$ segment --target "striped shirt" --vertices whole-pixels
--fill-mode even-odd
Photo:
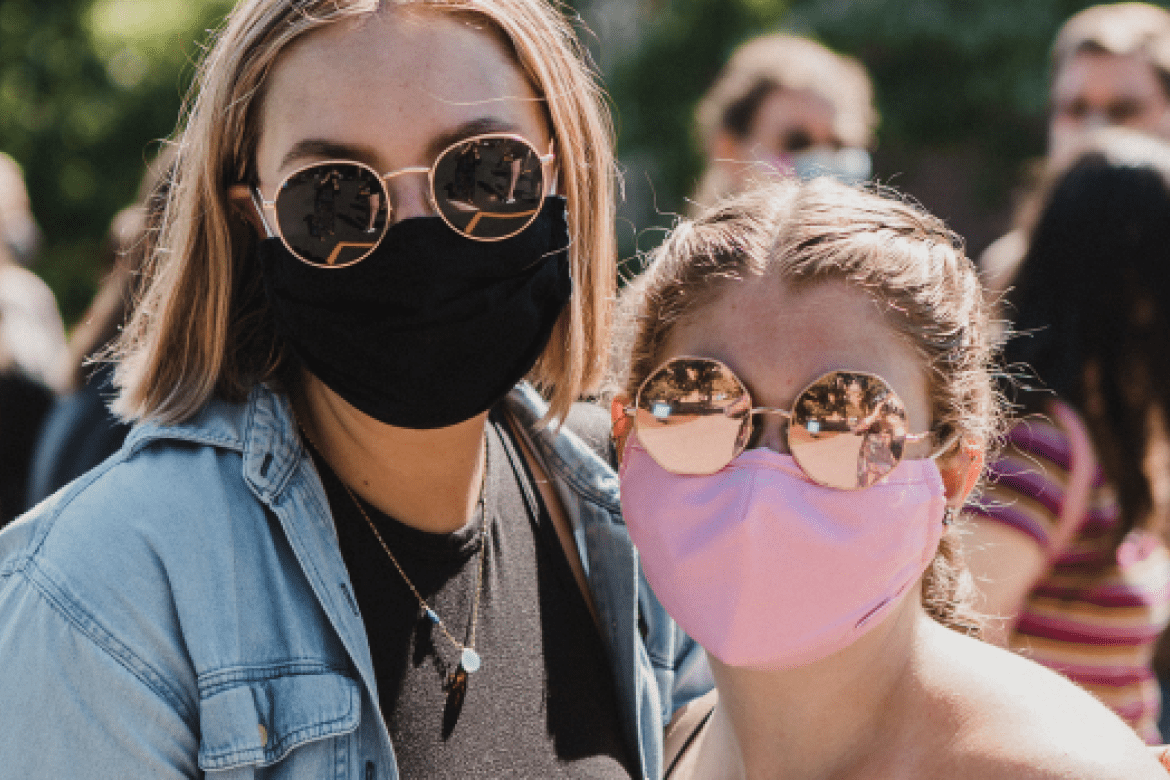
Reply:
[[[969,513],[1010,526],[1034,539],[1053,562],[1026,598],[1010,642],[1012,648],[1048,667],[1062,673],[1098,697],[1153,745],[1162,742],[1157,727],[1161,701],[1159,689],[1151,664],[1156,641],[1170,619],[1170,555],[1157,536],[1141,530],[1131,532],[1114,552],[1110,541],[1119,522],[1119,506],[1098,462],[1085,517],[1080,518],[1071,541],[1060,550],[1050,549],[1065,498],[1071,463],[1068,436],[1053,423],[1032,418],[1016,423],[1000,456],[990,465],[987,489]]]

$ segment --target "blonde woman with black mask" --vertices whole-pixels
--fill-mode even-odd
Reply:
[[[143,300],[121,341],[116,410],[138,424],[119,453],[0,535],[0,778],[257,776],[281,778],[655,777],[661,773],[662,725],[708,682],[702,659],[646,589],[620,517],[613,473],[570,429],[545,425],[566,414],[603,365],[614,270],[611,137],[595,84],[564,19],[543,0],[248,0],[236,6],[200,68]]]

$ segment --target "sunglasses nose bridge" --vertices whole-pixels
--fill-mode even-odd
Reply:
[[[772,407],[753,407],[749,413],[753,430],[753,437],[755,446],[769,449],[780,454],[790,454],[785,433],[785,426],[792,415],[788,410]]]
[[[388,200],[388,222],[392,224],[407,219],[417,217],[433,216],[436,212],[430,185],[431,168],[416,166],[396,170],[380,175]]]

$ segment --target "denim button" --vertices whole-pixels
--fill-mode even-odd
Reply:
[[[258,724],[258,730],[260,739],[262,744],[267,746],[268,742],[268,733],[266,727],[262,724]]]

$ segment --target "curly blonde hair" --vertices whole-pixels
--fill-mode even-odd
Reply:
[[[985,450],[1000,438],[1001,402],[993,381],[993,357],[985,299],[974,266],[965,255],[959,238],[936,218],[907,202],[821,178],[803,183],[792,179],[762,186],[720,203],[696,218],[681,222],[653,255],[647,270],[630,284],[619,303],[619,328],[611,388],[621,388],[630,397],[665,356],[661,354],[677,323],[697,316],[730,286],[743,279],[768,276],[781,280],[789,289],[798,291],[828,280],[840,280],[869,294],[879,305],[891,327],[908,339],[926,363],[933,429],[941,441],[957,434],[966,447]],[[953,525],[944,535],[935,558],[923,576],[922,605],[935,620],[958,631],[978,636],[983,622],[972,606],[975,590],[962,559],[959,529]]]

